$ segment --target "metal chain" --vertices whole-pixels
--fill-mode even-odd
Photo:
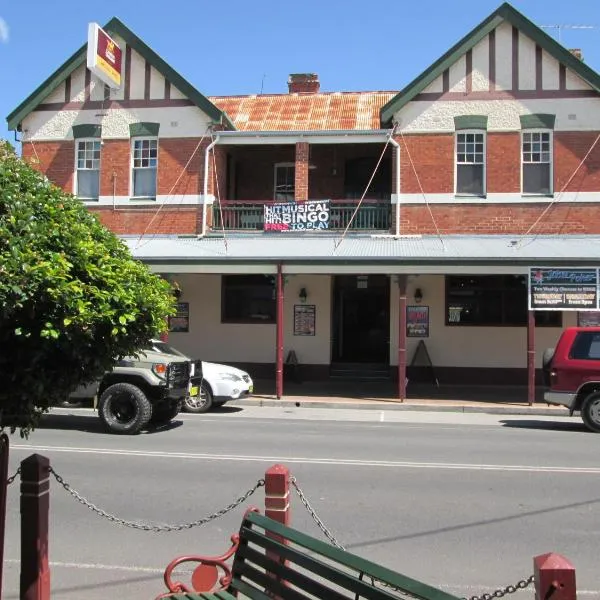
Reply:
[[[75,490],[59,475],[50,466],[49,471],[60,485],[74,498],[79,502],[97,514],[117,524],[134,529],[158,533],[165,532],[181,531],[203,525],[224,515],[233,510],[242,504],[260,488],[265,485],[264,479],[258,480],[256,484],[240,497],[224,508],[204,518],[189,523],[169,525],[155,525],[128,521],[104,511],[89,501]]]
[[[295,477],[291,477],[290,481],[301,501],[319,528],[330,542],[339,549],[345,550],[344,546],[338,542],[334,535],[329,531],[314,509],[311,505],[303,491],[299,486]],[[535,575],[531,575],[530,577],[524,580],[520,580],[517,584],[498,589],[491,593],[485,593],[480,596],[472,596],[462,600],[492,600],[495,598],[502,598],[503,596],[516,593],[520,589],[525,589],[533,583]],[[405,593],[407,592],[384,582],[379,582],[381,586]]]
[[[12,477],[8,477],[7,481],[7,485],[11,485],[20,474],[21,472],[21,467],[19,467]]]
[[[301,501],[319,528],[330,542],[336,547],[342,550],[345,550],[344,546],[340,544],[332,533],[326,527],[313,508],[305,495],[299,486],[295,477],[291,477],[290,481]]]
[[[528,578],[520,581],[514,585],[509,585],[504,588],[500,588],[491,593],[485,593],[480,596],[472,596],[468,598],[464,598],[463,600],[492,600],[495,598],[502,598],[503,596],[516,593],[520,589],[525,589],[533,583],[534,579],[534,575],[532,575]]]

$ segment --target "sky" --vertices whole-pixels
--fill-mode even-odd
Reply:
[[[287,78],[290,73],[310,72],[319,74],[322,91],[400,90],[501,4],[499,0],[298,0],[217,1],[193,0],[120,0],[116,2],[83,2],[79,0],[0,0],[0,138],[14,139],[14,133],[7,130],[6,116],[85,42],[88,22],[105,23],[115,15],[204,95],[227,95],[287,92]],[[582,48],[585,63],[600,72],[600,0],[515,0],[512,5],[538,25],[581,25],[595,27],[588,29],[560,29],[560,41],[568,48]],[[558,29],[545,29],[557,39]]]

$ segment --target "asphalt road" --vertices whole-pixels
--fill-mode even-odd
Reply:
[[[215,414],[182,416],[171,428],[131,437],[105,435],[91,412],[52,414],[28,441],[12,438],[10,473],[33,451],[48,456],[56,472],[98,507],[126,520],[156,524],[191,523],[225,507],[255,484],[269,465],[280,461],[288,466],[326,526],[351,551],[460,596],[478,595],[516,582],[532,573],[532,557],[552,551],[565,555],[576,565],[579,597],[600,597],[600,580],[596,565],[600,536],[600,435],[589,433],[578,418],[423,412],[295,408],[239,408],[232,405]],[[173,557],[185,553],[220,554],[240,522],[242,508],[200,527],[173,533],[150,533],[124,527],[99,516],[75,500],[53,480],[51,491],[50,557],[53,598],[98,600],[107,596],[152,599],[164,590],[160,573]],[[19,528],[18,482],[9,487],[4,599],[18,598]],[[296,496],[292,501],[292,525],[317,537],[323,536]],[[264,506],[262,489],[246,505]],[[513,597],[533,597],[530,589]]]

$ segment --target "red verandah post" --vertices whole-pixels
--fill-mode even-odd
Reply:
[[[284,319],[284,285],[282,269],[282,265],[278,264],[277,268],[276,289],[276,378],[276,393],[277,399],[281,399],[283,392],[283,363],[284,343],[283,339]]]
[[[50,577],[48,553],[49,495],[49,459],[43,456],[34,454],[21,462],[21,497],[20,501],[21,523],[21,564],[20,587],[20,600],[50,600]]]
[[[9,440],[7,434],[1,434],[0,437],[0,600],[2,596],[2,580],[3,570],[4,548],[5,525],[6,511],[6,506],[8,479]]]
[[[575,568],[569,560],[559,554],[553,553],[549,553],[534,557],[535,600],[576,600],[577,593],[576,586],[576,577]]]
[[[398,386],[399,400],[403,402],[406,398],[406,377],[407,369],[406,348],[407,344],[406,327],[407,288],[407,275],[398,275],[399,301],[399,319],[398,342]]]
[[[527,337],[527,361],[528,383],[528,402],[531,407],[534,404],[535,400],[535,311],[531,310],[528,310]]]

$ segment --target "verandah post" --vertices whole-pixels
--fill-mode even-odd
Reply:
[[[50,580],[48,542],[49,510],[49,470],[50,464],[48,458],[37,454],[33,454],[21,462],[21,497],[20,501],[21,523],[21,563],[20,586],[20,600],[50,600]]]
[[[7,434],[1,434],[0,437],[0,600],[2,596],[2,580],[3,570],[4,548],[6,506],[8,479],[9,440]]]
[[[535,311],[528,309],[527,336],[527,361],[528,383],[528,402],[531,407],[535,401]]]
[[[284,328],[284,285],[282,269],[282,264],[277,264],[276,291],[276,395],[279,400],[283,395],[283,365],[284,343],[284,336],[283,332]]]
[[[399,301],[399,319],[398,342],[398,383],[399,399],[402,403],[406,398],[406,382],[407,364],[406,355],[407,351],[406,322],[407,294],[407,275],[398,275]]]

